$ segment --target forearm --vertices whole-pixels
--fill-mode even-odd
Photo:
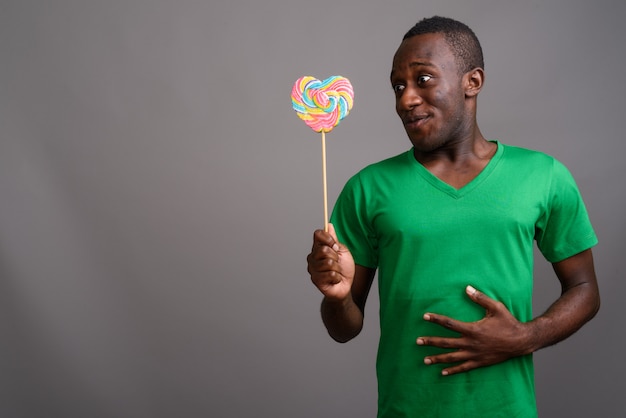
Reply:
[[[323,322],[327,329],[329,334],[335,341],[343,343],[352,339],[359,334],[363,326],[363,313],[353,300],[351,296],[343,300],[338,301],[324,298],[321,305],[321,314]]]
[[[599,292],[595,283],[584,282],[564,291],[559,299],[553,303],[545,313],[528,323],[529,329],[529,352],[533,352],[545,347],[556,344],[570,336],[578,330],[587,322],[593,318],[598,311],[600,306]]]

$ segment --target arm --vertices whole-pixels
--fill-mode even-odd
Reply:
[[[561,295],[549,308],[545,313],[529,322],[523,324],[515,319],[504,305],[469,287],[467,293],[472,300],[486,309],[486,315],[482,320],[471,323],[464,323],[444,316],[428,313],[424,316],[425,320],[438,324],[461,334],[460,338],[419,337],[416,344],[458,349],[452,352],[424,358],[425,364],[446,363],[461,363],[442,371],[445,376],[499,363],[513,357],[529,354],[542,348],[563,340],[573,334],[596,314],[600,305],[600,300],[591,250],[587,250],[552,265],[561,284],[562,290]]]
[[[338,242],[333,226],[329,223],[329,232],[315,231],[312,251],[307,258],[308,264],[308,271],[313,282],[324,296],[321,307],[322,320],[332,338],[339,342],[347,342],[359,334],[362,329],[365,303],[375,274],[375,269],[368,268],[355,264],[349,250],[343,245]]]
[[[531,321],[532,331],[533,351],[559,342],[570,336],[595,316],[600,307],[600,297],[594,267],[592,251],[590,249],[552,265],[561,285],[562,290],[561,296],[544,314]]]

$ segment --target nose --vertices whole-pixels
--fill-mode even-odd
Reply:
[[[403,110],[410,110],[419,105],[424,101],[416,88],[406,85],[401,94],[397,97],[396,102],[396,107],[398,111]]]

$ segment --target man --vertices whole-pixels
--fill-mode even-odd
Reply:
[[[379,417],[536,417],[532,353],[567,338],[595,315],[600,305],[591,249],[597,242],[575,182],[563,164],[544,154],[484,139],[476,123],[477,98],[484,81],[482,49],[474,33],[466,25],[448,18],[435,17],[418,22],[406,35],[394,56],[390,81],[396,97],[396,109],[413,146],[412,150],[368,167],[349,180],[336,203],[328,233],[317,230],[307,266],[313,282],[324,295],[321,311],[323,321],[333,339],[344,343],[358,335],[362,327],[364,307],[376,270],[378,274],[381,331],[377,362],[379,389]],[[532,319],[532,274],[534,241],[553,266],[563,292],[545,313]]]

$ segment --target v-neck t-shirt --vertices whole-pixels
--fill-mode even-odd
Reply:
[[[495,142],[498,148],[491,160],[475,178],[460,189],[456,189],[435,176],[416,160],[411,150],[367,167],[349,180],[337,200],[331,219],[340,241],[349,248],[357,264],[378,269],[381,332],[377,360],[379,395],[379,417],[483,417],[487,416],[536,417],[532,355],[518,357],[499,364],[451,376],[442,376],[441,371],[449,364],[423,365],[424,357],[450,350],[416,345],[417,336],[457,336],[453,332],[422,319],[425,312],[445,315],[461,321],[475,321],[484,317],[484,308],[472,302],[465,293],[466,286],[470,285],[505,305],[518,320],[526,322],[532,319],[533,257],[534,241],[549,262],[561,261],[595,245],[597,240],[575,181],[563,164],[545,154]]]

